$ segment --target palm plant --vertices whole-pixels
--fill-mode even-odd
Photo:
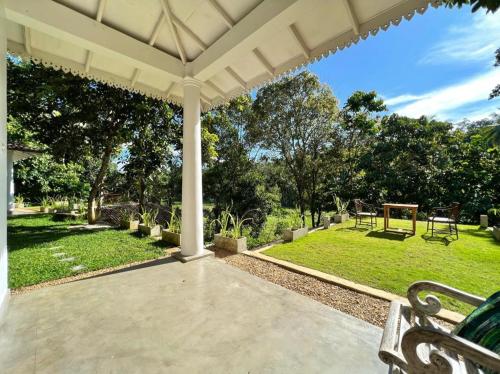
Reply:
[[[47,197],[46,197],[41,200],[40,205],[42,208],[46,208],[50,207],[51,203],[49,198]]]
[[[219,224],[220,228],[219,234],[222,236],[236,239],[242,236],[241,235],[244,223],[253,219],[244,217],[251,212],[250,211],[245,213],[241,218],[236,215],[232,215],[227,207],[223,212],[222,210],[220,217],[212,221],[211,225]]]
[[[303,219],[305,217],[301,214],[299,209],[294,209],[290,215],[289,218],[290,226],[292,230],[296,230],[304,227],[304,224]]]
[[[343,202],[339,197],[335,195],[335,202],[337,210],[337,214],[341,214],[339,215],[346,214],[347,212],[347,208],[349,204],[349,201],[347,201]]]
[[[149,227],[153,227],[156,225],[156,221],[158,213],[158,210],[153,210],[147,211],[147,210],[139,216],[141,216],[141,219],[144,225]]]
[[[181,231],[181,221],[174,211],[172,211],[170,215],[170,219],[168,223],[168,230],[171,232],[176,233],[180,233]]]

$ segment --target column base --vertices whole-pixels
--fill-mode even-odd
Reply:
[[[0,323],[5,315],[6,315],[9,301],[10,295],[10,291],[11,290],[7,289],[4,295],[0,295]]]
[[[192,255],[188,256],[182,255],[181,251],[176,252],[172,254],[172,258],[173,257],[182,262],[185,263],[200,259],[207,257],[214,257],[215,253],[209,250],[205,249],[202,250],[204,251],[200,254]]]

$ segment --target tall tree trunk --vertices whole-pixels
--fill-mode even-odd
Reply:
[[[145,187],[146,189],[145,183],[145,179],[143,175],[139,176],[139,210],[141,214],[145,212]]]
[[[100,168],[95,180],[90,191],[88,201],[87,218],[89,224],[93,224],[99,219],[100,215],[100,211],[101,205],[98,200],[101,195],[103,182],[109,167],[110,160],[113,149],[112,141],[109,141],[102,155]]]

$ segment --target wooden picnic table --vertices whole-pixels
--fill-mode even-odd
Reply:
[[[384,211],[384,231],[395,231],[393,230],[388,230],[389,228],[390,208],[397,209],[408,209],[412,211],[412,220],[413,226],[412,235],[415,235],[416,231],[416,218],[418,206],[418,204],[405,204],[389,203],[385,203],[384,205],[383,203]]]

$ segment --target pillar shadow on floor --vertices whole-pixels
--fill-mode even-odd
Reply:
[[[154,266],[163,265],[178,262],[174,257],[170,257],[163,258],[144,263],[135,265],[128,267],[115,270],[111,270],[111,271],[96,275],[79,279],[69,282],[70,283],[88,280],[91,279],[98,278],[115,274],[117,274],[137,270],[147,268]]]

